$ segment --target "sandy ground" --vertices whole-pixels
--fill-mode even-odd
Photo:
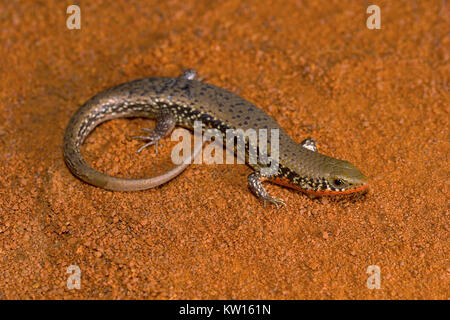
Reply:
[[[449,299],[449,161],[449,18],[447,1],[377,1],[381,9],[381,30],[366,29],[366,1],[291,1],[287,3],[276,1],[180,1],[75,1],[82,9],[81,31],[66,29],[66,8],[74,1],[2,1],[0,8],[0,175],[0,298],[32,298],[265,299]],[[62,136],[70,117],[84,101],[107,87],[133,79],[152,76],[177,76],[184,67],[194,67],[206,81],[235,92],[264,109],[298,142],[309,136],[316,138],[320,152],[353,162],[370,178],[371,188],[367,196],[341,199],[327,198],[313,200],[298,192],[274,185],[266,185],[272,194],[287,201],[286,209],[264,208],[247,188],[246,177],[252,170],[244,165],[192,165],[178,178],[161,187],[147,191],[124,193],[107,191],[85,184],[70,174],[62,159]],[[83,153],[95,168],[118,176],[141,177],[153,175],[170,167],[171,141],[164,142],[158,157],[151,148],[137,157],[138,142],[126,138],[151,125],[144,119],[120,120],[101,125],[89,138]],[[81,289],[69,290],[66,285],[71,264],[81,268]],[[366,286],[368,266],[380,267],[381,288],[371,290]]]

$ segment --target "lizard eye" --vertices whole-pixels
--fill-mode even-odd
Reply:
[[[331,181],[333,186],[339,188],[345,187],[347,185],[344,180],[343,180],[339,178],[335,178]]]

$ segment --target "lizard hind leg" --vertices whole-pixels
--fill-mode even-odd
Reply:
[[[147,143],[140,147],[136,152],[139,153],[146,148],[152,145],[155,145],[155,152],[158,153],[158,142],[163,138],[170,134],[170,133],[174,128],[176,124],[176,120],[170,113],[166,112],[161,114],[157,120],[155,129],[142,128],[142,130],[148,132],[148,135],[134,136],[130,137],[133,139],[136,139],[148,141]],[[201,78],[198,78],[197,70],[189,68],[191,69],[185,69],[177,78],[183,78],[187,80],[201,80]]]
[[[156,124],[155,129],[142,128],[142,130],[148,132],[148,135],[140,136],[132,136],[131,139],[136,139],[148,141],[147,143],[142,146],[138,149],[137,153],[140,153],[144,149],[151,145],[155,145],[155,152],[158,153],[158,141],[170,134],[176,124],[176,120],[171,114],[167,113],[161,115],[157,120]]]
[[[177,77],[179,78],[183,78],[189,80],[197,80],[201,81],[202,79],[203,78],[198,78],[198,74],[196,70],[191,68],[190,68],[183,70],[183,72]]]

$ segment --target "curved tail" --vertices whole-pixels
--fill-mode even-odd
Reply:
[[[111,113],[99,111],[98,106],[104,105],[98,101],[101,96],[95,96],[77,111],[70,121],[65,132],[63,144],[63,153],[65,162],[69,169],[75,176],[88,183],[105,189],[117,191],[131,191],[142,190],[155,187],[165,183],[182,173],[197,155],[201,152],[202,148],[201,144],[194,146],[194,151],[186,161],[161,175],[153,177],[140,179],[131,179],[115,177],[100,172],[90,167],[82,157],[81,146],[86,137],[96,126],[105,121],[124,116],[118,113]],[[133,116],[146,116],[137,112]],[[130,113],[125,116],[132,116]]]
[[[194,152],[183,163],[160,175],[148,178],[136,179],[121,178],[108,175],[91,168],[83,158],[79,147],[69,137],[67,131],[64,140],[64,149],[63,151],[65,163],[74,175],[84,181],[95,186],[114,191],[134,191],[147,189],[155,187],[165,183],[182,173],[189,165],[197,155],[201,152],[203,145],[201,144],[194,146]]]

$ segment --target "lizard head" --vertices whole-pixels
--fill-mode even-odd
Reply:
[[[333,164],[330,168],[327,176],[326,173],[322,179],[323,183],[321,189],[316,191],[319,193],[328,194],[344,194],[358,192],[366,190],[368,186],[368,179],[361,171],[348,161],[336,159],[333,159]]]
[[[270,179],[272,182],[290,187],[312,195],[334,195],[347,194],[366,191],[368,187],[368,179],[361,171],[348,161],[333,158],[314,152],[308,150],[301,152],[306,152],[310,157],[310,161],[306,164],[299,161],[297,166],[293,163],[288,166],[281,166],[278,174],[274,177]]]

